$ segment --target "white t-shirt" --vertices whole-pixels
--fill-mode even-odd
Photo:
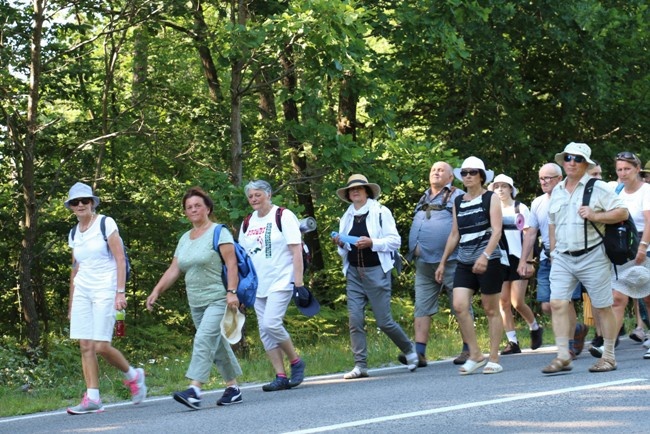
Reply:
[[[517,257],[517,258],[521,258],[522,250],[522,232],[517,229],[504,229],[504,233],[508,244],[508,253]],[[515,222],[515,206],[513,202],[512,206],[502,208],[502,213],[504,222],[506,221]],[[528,208],[525,204],[521,203],[519,205],[519,213],[523,215],[525,223],[524,224],[524,228],[530,228],[530,212]]]
[[[258,276],[257,298],[267,297],[270,292],[291,290],[294,279],[293,256],[287,245],[292,244],[301,244],[301,235],[298,220],[294,213],[287,209],[283,211],[281,219],[282,227],[282,233],[276,225],[276,211],[278,207],[274,205],[270,211],[262,218],[258,217],[257,211],[253,212],[249,222],[247,232],[243,234],[243,224],[240,229],[239,242],[247,251],[251,258]]]
[[[77,225],[74,240],[71,238],[72,230],[69,234],[68,241],[69,246],[73,249],[74,258],[77,264],[78,269],[74,279],[74,284],[89,288],[116,289],[117,283],[117,267],[115,259],[111,253],[102,233],[100,227],[100,221],[103,216],[98,214],[93,223],[84,233],[80,231],[79,225]],[[113,233],[118,230],[116,223],[111,217],[106,217],[105,223],[106,227],[106,238],[110,237]]]

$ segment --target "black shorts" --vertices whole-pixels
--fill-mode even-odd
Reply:
[[[517,271],[518,266],[520,258],[513,255],[509,255],[508,257],[510,264],[507,268],[506,277],[505,275],[504,281],[526,280],[521,277]]]
[[[488,261],[487,270],[482,274],[476,274],[471,271],[474,264],[467,264],[458,262],[454,278],[454,288],[461,287],[468,288],[485,295],[496,294],[500,293],[505,276],[506,268],[500,263],[500,259],[492,259]]]

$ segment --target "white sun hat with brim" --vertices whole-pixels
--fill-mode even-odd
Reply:
[[[99,205],[100,201],[99,197],[93,194],[92,188],[88,185],[80,182],[76,182],[69,190],[68,197],[64,203],[66,208],[70,209],[70,205],[69,203],[71,200],[85,198],[92,198],[94,206],[93,208],[95,208]]]
[[[493,191],[494,191],[494,184],[497,183],[503,183],[507,184],[511,187],[512,193],[512,197],[513,199],[517,196],[518,192],[517,188],[514,185],[513,179],[510,177],[504,174],[498,174],[494,179],[492,183],[488,186],[488,190]]]
[[[485,165],[482,160],[474,156],[470,156],[464,160],[460,168],[454,168],[453,172],[456,178],[461,181],[463,180],[460,172],[464,169],[478,169],[482,170],[485,174],[485,183],[491,182],[494,177],[494,172],[491,170],[486,170]]]
[[[240,311],[227,308],[224,314],[220,325],[221,329],[221,335],[231,344],[235,344],[241,340],[242,336],[242,329],[245,322],[245,315]]]
[[[379,185],[375,183],[370,183],[364,175],[358,174],[354,174],[349,177],[347,182],[345,186],[338,189],[336,193],[339,198],[343,201],[350,203],[350,201],[347,195],[347,190],[354,187],[362,186],[367,187],[371,190],[372,194],[370,198],[375,200],[379,197],[381,193],[381,189]]]
[[[650,260],[646,258],[642,264],[638,265],[632,260],[622,265],[616,267],[616,272],[612,274],[612,287],[616,290],[632,298],[642,298],[650,295]],[[615,278],[617,274],[618,279]]]
[[[564,162],[564,158],[566,154],[577,155],[583,156],[588,164],[588,170],[592,169],[597,165],[591,158],[591,149],[586,143],[580,143],[572,142],[565,146],[564,151],[555,155],[555,162],[561,166]]]

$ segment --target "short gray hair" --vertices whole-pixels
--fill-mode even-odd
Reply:
[[[270,197],[272,193],[272,189],[270,184],[264,180],[251,180],[244,188],[245,193],[248,197],[249,190],[262,190]]]

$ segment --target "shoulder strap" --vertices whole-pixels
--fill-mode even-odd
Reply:
[[[243,233],[246,233],[248,229],[251,217],[252,217],[252,213],[250,213],[244,218],[242,226]]]
[[[282,227],[281,218],[283,211],[287,208],[282,207],[278,207],[276,211],[276,217],[275,215],[276,223],[276,224],[280,232],[282,232]]]
[[[485,191],[487,192],[482,195],[482,206],[486,215],[488,222],[490,222],[490,210],[491,200],[492,196],[494,193],[490,191]]]
[[[106,216],[102,216],[102,217],[100,220],[100,229],[102,234],[105,241],[105,242],[109,242],[107,241],[106,230],[106,226],[105,219],[106,221]]]
[[[521,202],[517,201],[514,202],[515,206],[515,214],[519,214],[520,210],[520,206]]]
[[[590,201],[594,186],[597,180],[596,178],[591,178],[587,183],[584,190],[582,204],[584,206],[588,206]],[[584,224],[584,237],[585,251],[588,247],[587,240],[587,221],[589,220],[585,219]],[[603,236],[593,222],[589,221],[598,234],[603,238]]]
[[[73,225],[75,226],[71,229],[70,233],[72,241],[74,241],[74,239],[76,232],[78,224],[77,225]]]
[[[620,194],[620,193],[624,188],[624,183],[620,182],[615,189],[616,194]]]
[[[214,230],[213,235],[213,248],[220,256],[221,257],[221,254],[219,248],[219,242],[221,230],[224,225],[222,224],[217,224]],[[223,258],[221,258],[221,259],[223,263]]]

